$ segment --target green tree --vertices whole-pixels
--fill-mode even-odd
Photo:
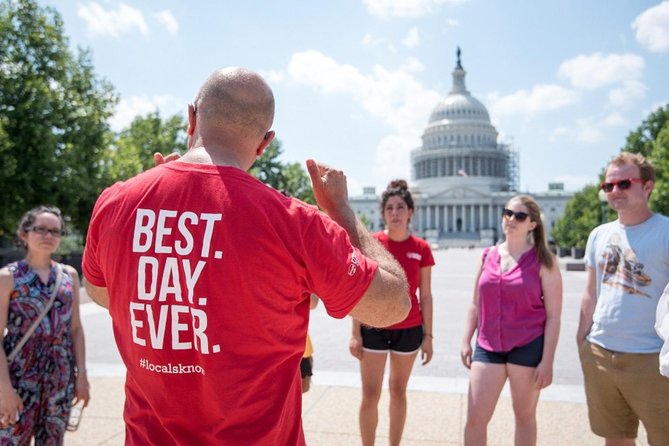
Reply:
[[[575,194],[567,204],[563,216],[557,220],[552,230],[553,237],[558,246],[568,248],[572,247],[583,248],[585,247],[589,234],[595,226],[601,223],[601,204],[598,197],[598,186],[590,185]]]
[[[653,146],[650,159],[656,169],[656,179],[654,189],[651,196],[650,203],[653,210],[664,215],[669,215],[669,118],[665,123],[663,128],[658,134]]]
[[[264,183],[269,185],[278,190],[283,190],[287,192],[292,196],[300,199],[308,203],[315,204],[313,193],[309,176],[299,163],[283,163],[278,159],[282,152],[281,147],[281,142],[275,139],[266,149],[261,157],[259,157],[251,168],[249,172]]]
[[[622,150],[634,153],[639,153],[647,157],[652,158],[655,147],[655,143],[661,131],[666,128],[669,122],[669,104],[660,107],[649,115],[636,130],[632,131],[626,138],[626,142]]]
[[[139,116],[134,119],[128,128],[119,133],[109,151],[108,159],[106,160],[107,174],[110,183],[129,178],[154,166],[153,154],[157,152],[165,154],[176,152],[183,154],[186,150],[187,139],[186,132],[187,127],[184,118],[179,115],[173,115],[165,120],[161,119],[160,115],[157,111],[144,116]]]
[[[2,191],[0,205],[0,237],[12,234],[21,215],[28,209],[40,203],[56,204],[70,218],[74,227],[83,233],[86,229],[92,208],[104,181],[102,174],[102,158],[111,139],[107,122],[113,112],[117,99],[111,85],[94,74],[89,52],[80,49],[75,53],[70,51],[60,15],[53,8],[40,8],[34,0],[0,0],[0,187]]]
[[[371,230],[372,228],[372,222],[370,218],[365,214],[359,214],[358,217],[360,221],[366,228]]]

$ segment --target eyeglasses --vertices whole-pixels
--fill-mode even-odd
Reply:
[[[513,217],[516,221],[521,222],[525,221],[529,216],[529,214],[524,212],[515,212],[509,209],[505,208],[502,213],[504,217],[510,220]]]
[[[626,190],[630,188],[633,183],[643,184],[645,181],[639,178],[628,178],[630,179],[625,179],[617,181],[611,182],[603,182],[600,186],[602,190],[608,193],[612,192],[615,186],[618,186],[619,190]]]
[[[50,229],[46,227],[42,226],[37,226],[29,229],[29,231],[31,231],[43,236],[45,236],[48,234],[56,238],[60,238],[63,234],[63,231],[59,229]]]

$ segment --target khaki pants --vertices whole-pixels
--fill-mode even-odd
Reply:
[[[669,445],[669,379],[660,375],[658,353],[648,354],[624,353],[611,351],[586,341],[578,348],[583,372],[590,424],[593,433],[606,438],[636,438],[640,419],[648,434],[649,445]]]

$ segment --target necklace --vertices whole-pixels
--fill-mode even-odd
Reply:
[[[500,267],[502,274],[508,271],[517,265],[521,257],[528,251],[533,247],[531,245],[527,247],[519,253],[513,254],[508,250],[508,246],[503,243],[498,249],[500,256]]]

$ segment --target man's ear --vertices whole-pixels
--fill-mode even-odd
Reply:
[[[256,150],[256,157],[260,157],[264,151],[271,143],[275,136],[275,132],[270,130],[264,136],[260,144]]]
[[[194,105],[195,104],[189,104],[188,107],[188,125],[187,134],[188,136],[192,136],[195,130],[196,122],[196,109]]]
[[[654,181],[652,180],[648,180],[643,184],[644,192],[647,192],[647,198],[649,199],[651,193],[652,193],[654,186]]]

